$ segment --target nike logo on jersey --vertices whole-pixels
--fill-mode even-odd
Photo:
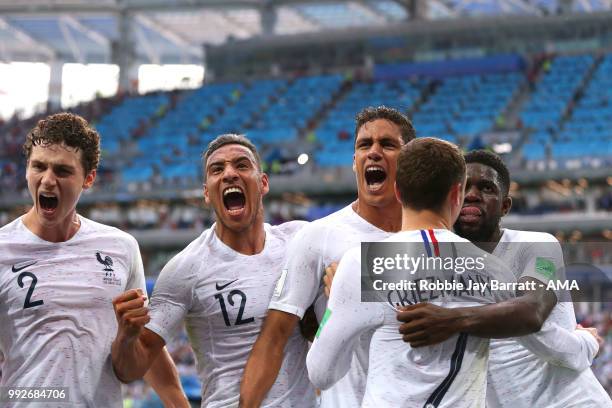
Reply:
[[[27,261],[19,263],[18,263],[12,266],[12,272],[15,273],[16,273],[24,269],[37,263],[39,261],[33,260],[35,261],[29,260],[31,261]]]
[[[221,290],[222,290],[238,280],[239,279],[234,279],[236,280],[230,281],[230,282],[223,285],[219,285],[219,283],[216,283],[216,290],[220,291]]]

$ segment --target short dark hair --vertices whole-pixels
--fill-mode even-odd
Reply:
[[[204,174],[206,174],[206,164],[209,158],[212,154],[215,151],[226,145],[233,144],[241,145],[249,149],[253,154],[255,158],[258,169],[261,171],[261,159],[256,147],[245,135],[239,134],[223,134],[218,136],[212,141],[209,144],[206,151],[204,152],[203,157]]]
[[[379,119],[385,119],[395,124],[399,127],[402,139],[405,144],[416,138],[416,132],[409,118],[395,109],[384,106],[379,106],[377,107],[368,107],[360,111],[356,116],[356,125],[354,137],[354,141],[356,141],[357,135],[362,126],[367,123]]]
[[[475,150],[465,154],[465,159],[466,163],[478,163],[490,167],[496,171],[498,176],[500,185],[503,191],[504,197],[508,196],[510,185],[510,176],[509,171],[500,156],[492,152],[485,150]]]
[[[97,131],[91,127],[87,121],[82,117],[72,113],[65,112],[48,116],[44,119],[40,120],[32,130],[27,134],[23,149],[26,159],[29,160],[34,146],[42,146],[44,147],[57,144],[64,144],[69,147],[82,151],[81,163],[86,176],[98,167],[100,156],[100,137]]]
[[[428,209],[436,211],[440,210],[453,184],[464,182],[466,171],[465,161],[461,150],[455,145],[446,141],[429,137],[415,139],[402,147],[398,159],[396,182],[400,193],[402,205],[418,211]]]

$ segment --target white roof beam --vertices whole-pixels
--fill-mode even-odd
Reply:
[[[192,44],[192,43],[182,37],[177,33],[173,31],[157,20],[148,16],[138,15],[137,18],[140,23],[154,31],[158,32],[160,35],[176,45],[182,50],[186,51],[191,56],[201,58],[202,56],[201,48]]]
[[[161,64],[161,59],[159,53],[155,49],[147,37],[143,32],[141,27],[135,24],[133,31],[147,57],[152,64]]]
[[[81,64],[85,64],[85,60],[83,55],[76,41],[72,35],[68,27],[69,23],[66,22],[66,18],[67,17],[63,16],[58,19],[58,25],[64,39],[69,48],[72,53],[75,60]]]
[[[12,25],[4,19],[0,17],[0,25],[8,31],[20,41],[45,54],[49,59],[53,59],[57,55],[57,51],[55,49],[44,43],[31,37],[28,33]]]
[[[110,40],[101,34],[96,31],[89,28],[85,26],[79,21],[71,15],[63,16],[64,20],[74,28],[84,34],[90,39],[99,45],[106,48],[110,47]]]

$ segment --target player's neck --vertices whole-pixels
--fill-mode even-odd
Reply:
[[[220,240],[226,245],[235,251],[247,256],[257,254],[263,251],[265,244],[265,232],[263,218],[258,217],[256,221],[251,224],[247,229],[239,231],[231,230],[218,221],[216,224],[215,233]]]
[[[52,226],[47,227],[41,223],[34,207],[22,218],[23,225],[34,234],[45,241],[57,243],[61,242],[65,242],[71,239],[78,231],[81,225],[80,220],[75,211],[57,224]]]
[[[402,208],[402,225],[401,230],[404,231],[423,230],[430,229],[443,229],[450,230],[451,223],[446,217],[436,212],[429,210],[422,210],[418,211],[408,208]]]
[[[492,254],[501,239],[502,233],[501,229],[498,224],[496,228],[489,238],[482,242],[475,242],[474,244],[483,250],[488,252]]]
[[[353,209],[358,215],[369,223],[382,230],[388,232],[399,232],[401,225],[401,205],[395,201],[391,204],[383,207],[376,207],[365,204],[358,199],[352,205]]]

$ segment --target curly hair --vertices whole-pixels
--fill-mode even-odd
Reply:
[[[393,123],[399,127],[402,139],[405,144],[416,138],[416,132],[409,118],[399,111],[395,109],[384,106],[379,106],[377,107],[367,107],[360,111],[356,116],[355,141],[359,131],[364,124],[379,119],[384,119]]]
[[[64,112],[48,116],[47,118],[40,120],[32,130],[27,134],[23,149],[26,159],[29,160],[34,146],[47,146],[61,144],[71,147],[82,152],[81,163],[84,171],[86,175],[98,167],[100,156],[100,137],[97,131],[90,126],[86,120],[79,116],[71,113]]]

